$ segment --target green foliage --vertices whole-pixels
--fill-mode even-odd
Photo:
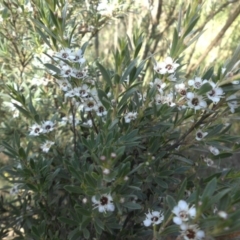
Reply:
[[[0,55],[3,59],[0,100],[2,116],[1,130],[1,153],[8,157],[8,162],[0,170],[0,176],[9,183],[0,190],[6,195],[1,197],[0,238],[6,237],[11,230],[15,239],[145,239],[149,238],[160,239],[166,236],[186,235],[184,228],[195,228],[212,237],[229,234],[240,228],[239,212],[240,192],[235,190],[239,183],[239,172],[222,166],[219,161],[226,161],[239,147],[239,136],[231,133],[231,118],[239,112],[238,102],[239,78],[239,48],[222,66],[198,66],[194,72],[188,71],[189,57],[187,52],[203,33],[203,29],[198,25],[203,13],[198,1],[193,1],[188,5],[184,3],[178,6],[178,18],[172,1],[168,1],[165,6],[159,6],[156,19],[152,19],[148,35],[145,28],[134,27],[133,33],[120,38],[113,49],[110,45],[103,49],[98,46],[102,34],[113,21],[125,19],[128,10],[135,11],[133,3],[123,1],[104,9],[98,1],[81,2],[49,1],[25,1],[4,1],[1,11],[4,26],[0,31]],[[166,23],[166,31],[156,32],[164,8],[175,20]],[[160,39],[163,43],[160,55],[156,49]],[[169,43],[164,45],[163,37],[166,33]],[[175,29],[169,26],[178,19]],[[101,56],[106,49],[108,58]]]

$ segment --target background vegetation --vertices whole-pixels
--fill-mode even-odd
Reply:
[[[171,1],[167,0],[151,1],[74,1],[36,0],[32,1],[18,0],[2,0],[0,7],[0,36],[1,96],[0,94],[2,187],[1,194],[1,238],[10,236],[14,239],[66,239],[141,239],[159,239],[163,236],[178,236],[180,230],[174,225],[170,225],[171,210],[184,195],[184,191],[189,192],[188,202],[199,207],[203,220],[198,216],[197,220],[208,236],[218,238],[222,235],[230,234],[239,230],[239,220],[234,208],[238,208],[239,200],[239,173],[237,159],[232,158],[232,153],[237,152],[239,148],[238,123],[238,107],[230,118],[227,109],[221,110],[210,118],[209,122],[198,122],[202,114],[191,112],[188,117],[191,121],[182,122],[188,118],[182,112],[177,119],[175,110],[170,110],[165,106],[146,112],[137,121],[128,127],[124,121],[115,122],[114,113],[119,120],[124,113],[138,109],[129,99],[132,94],[136,99],[136,88],[149,96],[153,97],[155,93],[148,90],[149,83],[159,76],[153,70],[154,64],[163,60],[169,55],[181,65],[175,76],[184,83],[198,75],[220,83],[226,93],[226,98],[232,94],[238,95],[239,83],[239,45],[240,33],[236,30],[240,22],[240,5],[238,1],[213,0],[199,1]],[[80,127],[75,128],[74,124],[62,125],[62,118],[75,115],[73,106],[67,101],[57,83],[60,78],[55,67],[59,67],[52,54],[69,47],[82,49],[86,63],[82,69],[88,72],[87,84],[94,86],[101,90],[98,94],[105,108],[110,104],[103,101],[109,91],[122,105],[115,112],[107,115],[106,124],[100,120],[96,126],[89,128],[83,125],[88,120],[94,120],[90,115],[80,114]],[[188,131],[190,122],[206,123],[209,134],[205,144],[212,144],[223,148],[220,156],[211,156],[215,164],[207,164],[203,160],[209,157],[204,144],[196,143],[187,134],[182,144],[181,134]],[[113,192],[118,214],[116,221],[111,214],[103,216],[97,212],[91,212],[92,206],[91,197]],[[164,229],[147,230],[142,224],[146,212],[154,207],[165,211]],[[36,138],[29,136],[30,128],[35,122],[40,123],[47,120],[53,121],[58,129],[48,135]],[[232,215],[227,221],[223,221],[212,214],[213,204]],[[48,153],[43,153],[40,146],[47,140],[56,142]],[[117,99],[115,87],[118,83],[116,76],[129,78],[130,83],[122,82]],[[210,198],[212,194],[214,202],[203,199],[203,208],[199,206],[199,195]],[[112,163],[103,164],[98,160],[103,156],[112,159]],[[155,131],[161,132],[160,137],[150,138]],[[102,173],[102,169],[111,169],[111,175]],[[181,141],[182,146],[180,152],[174,150],[179,146]],[[191,133],[195,138],[196,124]],[[125,175],[130,177],[129,183],[124,179]],[[102,126],[104,133],[98,135]],[[158,125],[158,121],[163,121],[163,125]],[[116,160],[111,153],[117,154]],[[113,135],[108,135],[109,128]],[[226,67],[228,72],[221,71]],[[115,185],[114,178],[119,181]],[[158,169],[152,173],[151,169]]]

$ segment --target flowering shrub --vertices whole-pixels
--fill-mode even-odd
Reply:
[[[195,2],[189,5],[186,12],[182,10],[169,47],[164,58],[157,53],[149,53],[148,57],[142,59],[143,36],[136,31],[128,38],[120,39],[118,49],[113,51],[113,64],[108,67],[100,57],[92,61],[87,53],[91,40],[79,46],[74,40],[74,28],[68,20],[69,13],[66,5],[54,3],[42,7],[40,0],[34,3],[36,18],[31,22],[45,44],[47,58],[39,58],[43,68],[37,69],[44,72],[50,80],[45,87],[35,87],[31,84],[8,84],[5,90],[14,111],[19,113],[13,117],[21,119],[8,137],[3,137],[1,145],[4,153],[11,159],[10,164],[1,168],[1,175],[11,184],[3,189],[12,196],[2,199],[1,237],[6,236],[10,230],[14,232],[16,239],[40,239],[160,239],[171,236],[189,240],[200,240],[207,236],[214,237],[231,233],[238,230],[240,226],[239,211],[240,191],[232,187],[238,180],[233,169],[219,167],[219,160],[227,158],[235,151],[239,149],[239,136],[231,134],[230,117],[239,112],[237,92],[240,88],[239,79],[239,47],[231,58],[218,68],[200,67],[189,77],[184,74],[186,70],[184,52],[199,35],[194,29],[199,17],[199,6]],[[102,5],[91,4],[92,10],[105,21],[117,11],[114,5],[107,9]],[[2,128],[8,129],[7,121]],[[27,7],[32,10],[30,2]]]

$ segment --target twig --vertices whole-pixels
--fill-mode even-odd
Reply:
[[[70,100],[70,109],[72,116],[72,124],[73,130],[74,144],[74,151],[76,154],[76,144],[77,146],[76,138],[76,134],[75,121],[75,117],[74,106],[72,102]]]
[[[213,48],[221,39],[224,35],[227,30],[235,20],[238,16],[240,13],[240,3],[238,6],[233,13],[234,14],[231,14],[224,26],[215,38],[201,55],[202,56],[198,59],[197,63],[191,66],[190,67],[186,75],[187,78],[191,73],[191,72],[195,70],[199,65],[206,57]]]

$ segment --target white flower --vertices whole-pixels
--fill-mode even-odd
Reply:
[[[220,152],[219,151],[216,147],[210,146],[209,147],[210,152],[214,155],[219,155]]]
[[[9,193],[10,195],[14,195],[18,194],[19,190],[18,188],[18,184],[14,184],[12,188],[10,189]]]
[[[49,81],[47,78],[41,77],[43,78],[34,77],[33,78],[30,83],[32,84],[30,85],[34,85],[41,86],[42,85],[47,86]]]
[[[28,2],[28,3],[24,5],[24,10],[27,12],[33,12],[33,8],[30,2]]]
[[[131,121],[136,119],[137,117],[137,112],[127,112],[129,113],[125,114],[124,118],[126,123],[130,123]]]
[[[80,97],[83,98],[87,97],[89,94],[89,90],[88,85],[84,84],[80,87],[74,88],[74,90],[76,93],[75,95]]]
[[[88,122],[83,122],[83,125],[87,127],[91,127],[90,128],[93,126],[93,122],[90,118],[89,120],[86,121]]]
[[[168,76],[169,81],[171,81],[176,82],[177,80],[177,79],[174,74],[172,74]]]
[[[209,84],[212,86],[212,90],[208,92],[206,93],[208,94],[206,94],[209,99],[216,104],[217,103],[221,100],[220,99],[224,93],[222,89],[223,88],[217,87],[216,88],[216,84],[214,82],[210,81],[209,80]]]
[[[196,133],[196,140],[198,141],[202,140],[205,136],[207,136],[208,133],[207,132],[203,132],[200,130],[199,129]]]
[[[230,108],[231,113],[234,113],[236,108],[238,107],[237,100],[237,99],[236,95],[231,95],[226,99],[227,101],[227,103]]]
[[[83,105],[84,105],[84,108],[86,112],[95,111],[96,111],[98,107],[96,102],[94,100],[88,99],[90,100],[85,101]]]
[[[175,87],[176,91],[182,96],[185,96],[187,93],[187,88],[184,83],[179,83],[181,84],[176,84]]]
[[[62,67],[61,65],[61,71],[60,75],[63,77],[70,77],[71,76],[73,71],[71,67],[67,65],[63,65]]]
[[[174,101],[174,97],[173,93],[169,93],[168,95],[164,96],[164,103],[167,104],[171,107],[175,106],[176,105]]]
[[[146,227],[150,226],[151,225],[157,225],[161,223],[162,223],[163,219],[164,221],[164,216],[162,212],[160,211],[154,211],[150,212],[150,211],[146,214],[146,218],[143,222]]]
[[[98,3],[97,10],[100,14],[108,17],[111,17],[115,8],[115,7],[114,3],[110,3],[106,0],[103,1]]]
[[[204,231],[203,231],[199,229],[198,225],[192,225],[182,224],[180,227],[182,231],[181,230],[181,235],[184,239],[185,240],[202,240],[205,236],[205,235]]]
[[[188,81],[188,85],[191,86],[192,86],[196,89],[200,89],[200,87],[204,84],[208,82],[208,80],[203,80],[199,77],[195,77],[195,79],[192,79]]]
[[[69,90],[70,88],[71,90],[71,85],[67,79],[62,79],[64,80],[57,80],[57,84],[58,83],[61,90],[65,92]]]
[[[77,62],[81,64],[85,62],[85,59],[83,58],[82,51],[81,49],[78,50],[74,52],[71,52],[69,55],[68,59],[73,62]]]
[[[41,147],[42,151],[47,153],[51,147],[54,143],[55,142],[50,141],[46,141],[45,143],[41,145]]]
[[[212,159],[208,158],[204,158],[204,162],[208,163],[207,164],[207,166],[213,166],[214,163]]]
[[[54,123],[51,121],[44,121],[42,125],[43,132],[42,130],[43,133],[47,133],[53,131],[54,129]]]
[[[157,89],[159,93],[163,93],[163,89],[166,87],[166,83],[162,82],[162,80],[158,78],[156,78],[153,83],[152,81],[150,84],[151,87],[156,86]]]
[[[60,123],[64,125],[66,125],[68,123],[72,125],[73,125],[73,116],[72,115],[68,117],[64,117],[62,118]],[[79,125],[79,120],[75,118],[74,117],[75,125],[75,127],[78,123]]]
[[[175,63],[171,57],[167,57],[164,62],[157,63],[154,65],[154,69],[157,73],[162,74],[170,73],[174,73],[177,68],[180,65],[176,63]]]
[[[59,52],[55,53],[55,56],[62,59],[67,60],[69,59],[69,57],[72,53],[71,49],[67,48],[63,49]]]
[[[100,103],[98,103],[97,106],[96,114],[99,116],[102,116],[100,117],[107,115],[107,112],[104,106]]]
[[[219,211],[218,213],[219,217],[224,218],[222,219],[227,219],[228,218],[228,214],[227,213],[223,211]]]
[[[43,132],[43,131],[42,127],[38,124],[35,124],[31,126],[30,129],[31,130],[29,135],[35,136],[39,136],[39,134]]]
[[[94,208],[98,208],[99,213],[100,212],[113,211],[115,210],[115,205],[114,207],[112,196],[109,194],[105,194],[101,195],[99,200],[96,199],[96,196],[93,196],[92,199],[93,204]]]
[[[71,97],[69,98],[71,98],[76,96],[77,94],[76,90],[74,89],[72,89],[68,91],[65,93],[65,98]]]
[[[204,108],[208,107],[207,106],[206,100],[205,102],[202,98],[202,96],[199,96],[191,92],[188,92],[186,96],[188,100],[188,105],[190,108],[194,108],[196,110],[194,111]]]
[[[173,219],[174,223],[178,225],[180,225],[184,222],[188,221],[190,216],[190,218],[195,218],[196,214],[196,209],[193,205],[190,209],[188,205],[184,200],[180,200],[178,203],[178,205],[173,208],[172,212],[176,215]]]
[[[75,69],[74,68],[71,74],[71,76],[72,76],[78,79],[82,79],[86,77],[87,77],[87,71],[84,71],[83,69],[83,71]]]

